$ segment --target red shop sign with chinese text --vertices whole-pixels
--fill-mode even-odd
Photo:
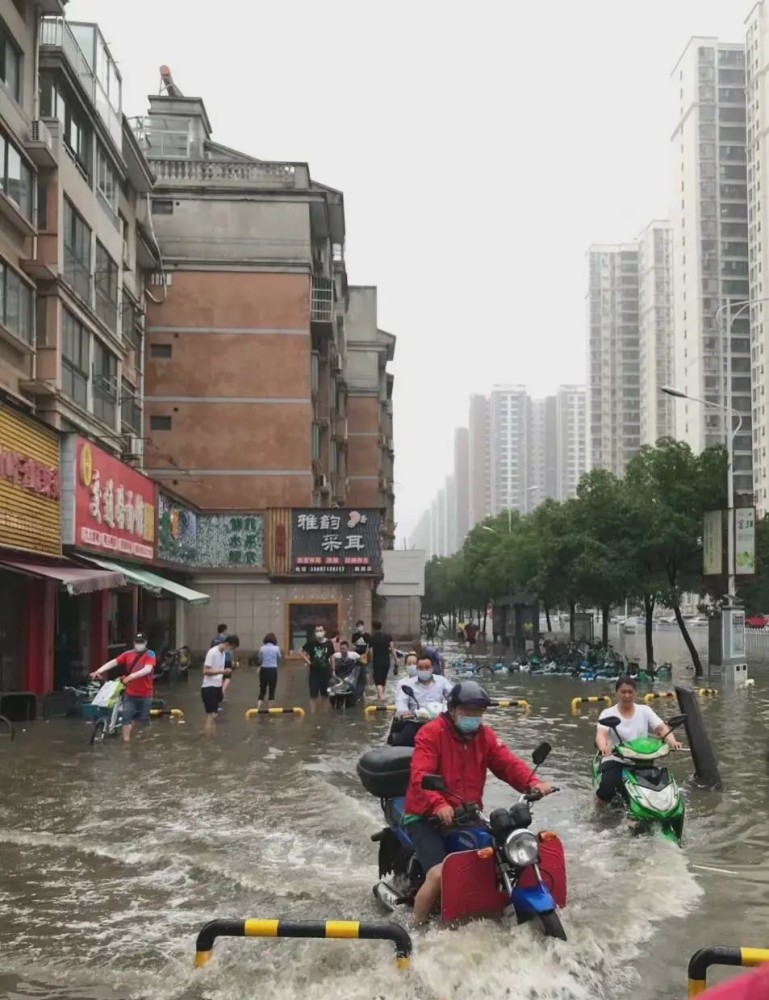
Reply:
[[[78,437],[76,441],[75,508],[75,546],[95,550],[106,556],[129,559],[153,560],[155,554],[156,486],[152,480],[106,453],[88,441]]]

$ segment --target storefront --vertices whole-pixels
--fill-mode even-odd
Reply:
[[[349,637],[359,617],[370,623],[373,591],[381,572],[380,512],[375,510],[272,509],[266,512],[235,512],[226,515],[202,513],[162,493],[160,497],[158,558],[164,565],[184,567],[191,575],[191,585],[211,595],[211,603],[204,608],[188,609],[185,622],[186,642],[195,650],[206,649],[218,623],[226,623],[241,639],[241,661],[259,648],[266,633],[273,631],[288,654],[299,650],[316,624],[322,622],[330,634],[338,629]]]
[[[71,595],[86,594],[121,581],[122,577],[92,568],[87,569],[62,557],[59,440],[56,434],[26,415],[0,403],[0,698],[24,692],[40,696],[53,689],[57,591]]]
[[[61,599],[62,641],[86,650],[82,658],[92,669],[104,661],[115,646],[129,644],[136,630],[146,631],[158,653],[174,644],[165,619],[177,599],[208,601],[207,595],[197,593],[151,571],[156,558],[157,490],[155,482],[79,435],[66,435],[62,442],[62,537],[69,553],[84,564],[121,577],[122,585],[98,596],[90,605]]]

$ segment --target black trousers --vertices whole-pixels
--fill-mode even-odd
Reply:
[[[269,668],[261,667],[259,674],[259,688],[258,701],[264,700],[266,692],[269,692],[267,697],[269,701],[274,700],[275,696],[277,681],[278,668]]]

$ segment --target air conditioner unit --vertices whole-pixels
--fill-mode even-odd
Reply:
[[[321,492],[328,492],[330,488],[329,478],[325,474],[316,477],[316,488]]]
[[[122,445],[123,457],[126,459],[137,459],[141,458],[142,452],[141,448],[142,440],[139,436],[132,434],[127,434],[122,436]]]
[[[41,143],[49,151],[52,147],[52,139],[51,134],[45,122],[39,119],[34,119],[31,124],[30,138],[32,142]]]

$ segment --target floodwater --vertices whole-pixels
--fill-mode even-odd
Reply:
[[[220,939],[209,967],[193,969],[194,939],[201,925],[214,917],[378,919],[370,889],[377,878],[376,847],[368,838],[381,826],[379,804],[359,787],[354,767],[360,751],[383,740],[387,719],[366,720],[361,712],[244,719],[244,709],[255,704],[256,676],[245,668],[236,677],[215,739],[205,738],[196,683],[159,693],[187,712],[184,724],[159,720],[135,746],[110,741],[91,748],[87,723],[69,720],[27,725],[13,744],[0,740],[0,996],[20,1000],[232,1000],[249,997],[357,1000],[376,998],[536,998],[540,1000],[667,1000],[686,996],[686,965],[691,952],[709,944],[766,946],[769,939],[769,661],[752,663],[755,686],[702,702],[719,758],[725,790],[716,793],[687,787],[688,815],[684,849],[649,838],[631,839],[621,824],[594,815],[588,774],[595,712],[572,718],[568,707],[573,696],[605,690],[563,678],[499,677],[488,684],[493,693],[527,698],[532,714],[496,710],[493,724],[516,751],[525,756],[544,738],[555,748],[541,773],[562,790],[535,807],[535,826],[558,829],[566,845],[571,898],[562,916],[569,943],[544,940],[537,928],[477,923],[455,931],[435,929],[417,933],[411,973],[397,973],[389,943]],[[280,676],[279,702],[304,704],[303,669],[289,666]],[[509,804],[512,797],[500,783],[490,778],[486,806]],[[681,781],[690,772],[690,760],[683,753],[672,762]]]

